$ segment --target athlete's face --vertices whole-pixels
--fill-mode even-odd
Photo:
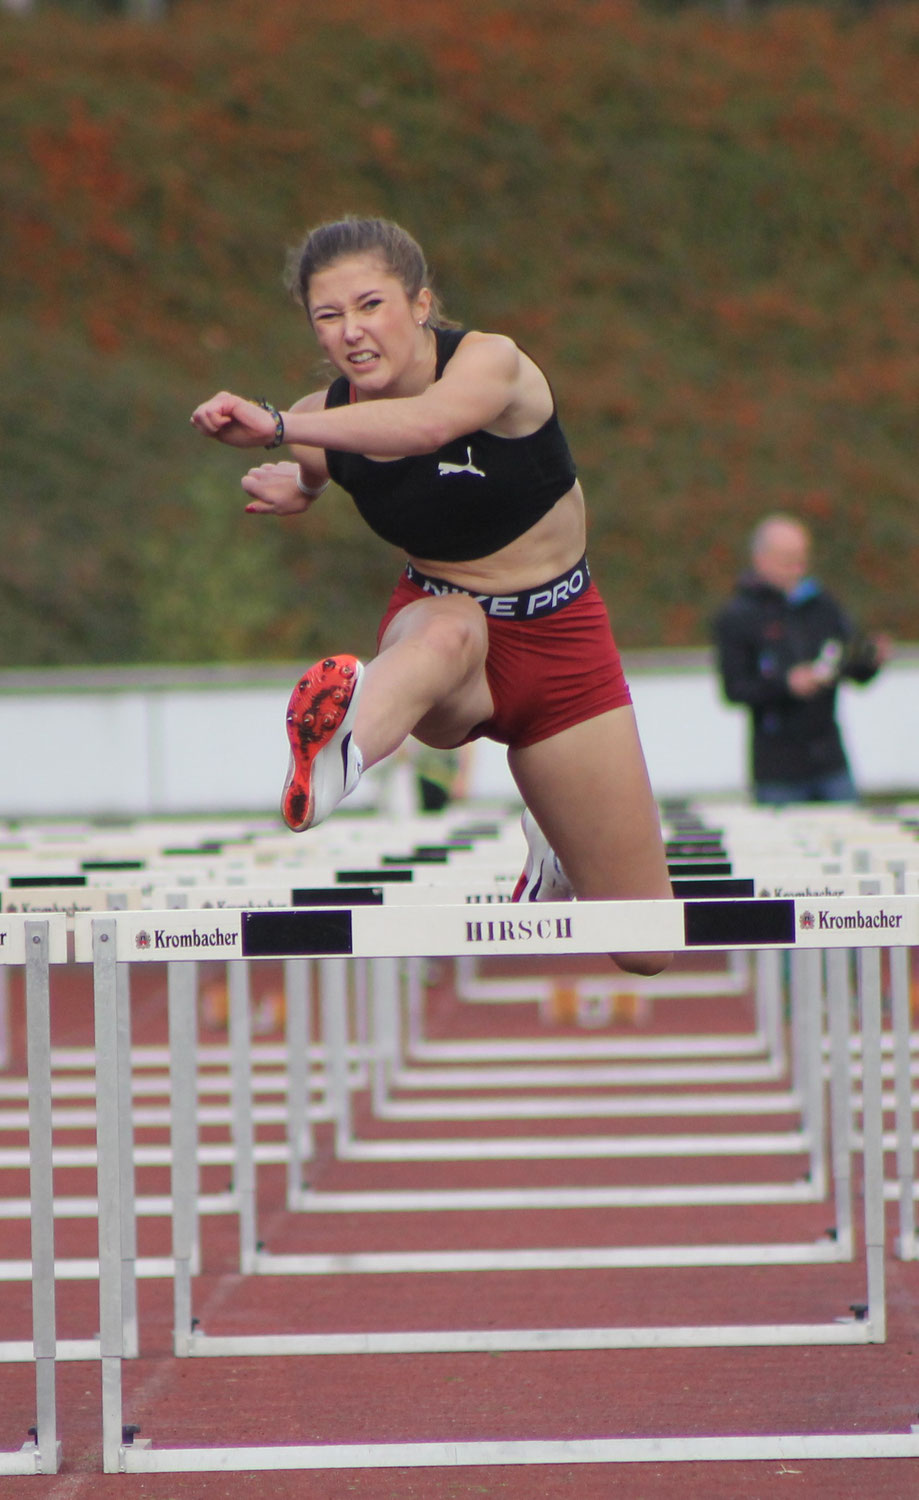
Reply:
[[[387,269],[378,254],[370,253],[344,257],[314,274],[309,283],[308,311],[316,336],[327,358],[362,391],[369,395],[387,393],[412,377],[421,355],[428,350],[428,338],[422,326],[430,309],[430,293],[424,287],[416,299],[410,300],[401,281]]]

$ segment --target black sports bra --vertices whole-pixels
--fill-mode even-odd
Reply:
[[[380,537],[413,556],[449,562],[469,561],[492,554],[530,529],[574,484],[577,471],[553,404],[553,413],[538,431],[520,438],[505,438],[477,429],[431,453],[381,462],[340,450],[325,450],[330,476],[352,497],[362,517]],[[467,331],[437,329],[437,379]],[[352,396],[348,377],[339,376],[328,389],[325,407],[346,406]]]

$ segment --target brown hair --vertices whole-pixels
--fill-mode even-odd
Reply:
[[[349,216],[342,219],[322,224],[310,231],[302,245],[291,256],[289,286],[292,294],[308,310],[308,296],[311,279],[318,272],[346,257],[361,254],[377,254],[389,272],[401,282],[409,301],[414,301],[423,287],[431,285],[425,255],[416,240],[398,224],[384,219]],[[438,299],[432,290],[431,309],[426,322],[429,327],[450,326],[450,320],[445,318]]]

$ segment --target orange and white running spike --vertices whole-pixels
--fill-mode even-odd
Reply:
[[[281,804],[283,820],[294,831],[303,831],[322,822],[357,784],[363,769],[361,754],[353,740],[353,727],[363,671],[361,662],[349,654],[327,657],[309,668],[294,689],[288,704],[286,725],[290,748],[290,761]]]

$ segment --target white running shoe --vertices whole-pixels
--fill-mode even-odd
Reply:
[[[352,734],[363,670],[362,664],[352,655],[328,657],[311,667],[295,686],[289,702],[286,722],[290,748],[290,761],[281,804],[283,820],[294,831],[302,831],[320,824],[357,785],[363,770],[362,758]]]
[[[524,870],[519,878],[512,897],[512,901],[566,901],[575,899],[575,893],[558,857],[552,849],[529,810],[525,807],[521,820],[521,825],[527,842],[528,852]]]

